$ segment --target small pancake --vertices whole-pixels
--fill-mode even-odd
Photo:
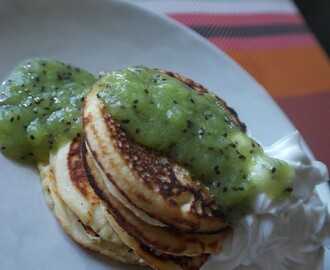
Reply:
[[[131,247],[138,256],[145,261],[148,265],[157,270],[198,270],[205,263],[209,256],[205,254],[198,256],[191,257],[183,256],[173,256],[161,254],[156,254],[146,247],[145,247],[140,244],[124,230],[121,227],[115,220],[111,214],[108,214],[106,217],[108,218],[109,222],[125,244]]]
[[[112,243],[104,240],[89,227],[83,224],[80,220],[61,199],[58,193],[54,176],[49,164],[39,162],[38,167],[40,174],[42,186],[43,187],[46,200],[65,232],[74,240],[83,247],[93,251],[98,252],[110,258],[123,263],[136,264],[141,262],[130,248],[123,244]]]
[[[213,233],[223,230],[227,225],[223,215],[216,207],[206,187],[202,184],[193,181],[188,170],[160,153],[153,151],[134,142],[106,111],[104,104],[98,97],[97,86],[94,86],[86,98],[83,107],[83,117],[84,135],[88,146],[101,171],[107,176],[106,185],[114,197],[127,208],[131,210],[137,217],[152,225],[173,227],[186,232]],[[176,73],[161,70],[157,70],[180,80],[194,90],[205,93],[209,91],[201,85]],[[215,96],[222,107],[227,111],[228,115],[242,132],[246,130],[245,126],[238,118],[236,112],[232,109],[221,99]]]
[[[83,209],[77,210],[78,214],[84,213],[89,203],[91,206],[86,212],[90,214],[87,224],[83,220],[84,216],[78,216],[66,203],[62,198],[58,188],[56,179],[51,164],[38,162],[38,167],[40,174],[42,186],[44,190],[46,200],[58,220],[66,233],[73,239],[83,247],[93,251],[98,252],[110,258],[123,263],[134,264],[144,264],[129,247],[125,245],[114,231],[111,226],[106,220],[98,198],[95,194],[89,193],[89,198],[94,197],[94,201],[88,202],[81,194],[74,198],[74,191],[77,191],[69,185],[67,189],[72,191],[71,204],[76,204],[74,208],[79,208],[79,204]],[[59,150],[58,153],[68,153],[71,145],[75,146],[78,144],[80,149],[80,143],[76,141],[67,145]],[[64,175],[67,171],[68,167],[64,166],[57,169]],[[94,225],[98,228],[97,233],[90,225]],[[75,159],[76,156],[72,155],[68,155],[66,156]],[[53,161],[58,160],[55,156],[51,157]],[[64,157],[62,160],[67,161],[68,159]],[[71,178],[65,180],[69,183]],[[102,235],[108,237],[105,240]],[[88,184],[88,180],[84,180],[87,184]],[[96,207],[98,211],[94,211]],[[81,175],[84,173],[80,171]],[[93,193],[94,191],[90,188]]]
[[[64,202],[79,218],[84,224],[89,226],[99,235],[105,240],[120,244],[122,243],[105,218],[101,209],[101,202],[89,183],[85,173],[81,158],[81,141],[77,140],[73,140],[60,148],[55,154],[51,154],[50,160],[50,164],[56,180],[57,188],[59,195]]]
[[[99,99],[96,92],[92,89],[85,99],[83,109],[84,136],[88,146],[95,160],[107,177],[107,182],[113,186],[112,195],[146,222],[156,225],[170,226],[184,231],[208,233],[220,231],[227,226],[223,218],[213,211],[214,203],[205,186],[193,181],[188,171],[165,156],[144,147],[131,140],[128,136],[106,111],[104,105]]]
[[[105,206],[109,214],[111,214],[119,225],[124,230],[141,244],[150,248],[156,252],[179,256],[197,256],[206,253],[213,253],[218,251],[222,245],[226,232],[214,234],[195,234],[174,230],[167,227],[155,226],[147,223],[140,219],[121,203],[109,192],[105,186],[102,174],[98,169],[92,156],[87,151],[83,151],[83,157],[86,173],[91,184],[96,192],[105,203]]]

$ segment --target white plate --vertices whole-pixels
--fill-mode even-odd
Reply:
[[[224,98],[235,109],[251,131],[254,137],[265,144],[269,144],[294,130],[294,127],[266,92],[242,69],[223,53],[193,32],[167,18],[122,1],[90,0],[75,1],[71,0],[54,0],[50,1],[40,0],[0,0],[0,79],[4,78],[13,67],[27,58],[44,57],[60,59],[86,69],[94,73],[139,64],[176,71],[201,83]],[[80,248],[65,235],[46,204],[36,170],[24,167],[6,159],[0,155],[0,215],[1,219],[0,242],[0,269],[92,269],[96,270],[107,269],[136,269],[133,267],[119,265]],[[323,196],[328,198],[327,190]],[[328,262],[325,269],[330,269]]]

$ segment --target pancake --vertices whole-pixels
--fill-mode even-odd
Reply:
[[[82,246],[93,251],[96,251],[118,261],[126,263],[142,264],[146,263],[150,265],[155,269],[163,270],[167,269],[184,270],[188,270],[199,269],[202,264],[207,260],[208,255],[204,254],[200,254],[193,257],[167,255],[156,253],[156,251],[142,245],[121,228],[108,211],[108,207],[103,204],[99,204],[98,197],[91,188],[87,180],[85,171],[82,169],[80,149],[81,141],[73,141],[62,147],[51,159],[51,165],[44,163],[39,163],[38,166],[47,201],[66,233]],[[96,204],[100,215],[106,218],[106,222],[114,236],[110,239],[115,239],[115,242],[106,241],[97,233],[93,229],[90,225],[99,222],[95,218],[93,209]],[[89,213],[87,221],[91,224],[84,223],[71,209],[64,201],[61,196],[64,193],[64,197],[69,198],[70,206],[74,204],[73,208],[78,208],[79,204],[84,206],[76,212],[82,213],[82,219],[84,213]],[[60,184],[61,188],[66,187],[66,191],[60,194],[55,176],[61,176]],[[168,235],[157,235],[158,242],[162,244]],[[220,240],[212,239],[213,243],[215,240],[214,248],[218,249],[223,238]],[[180,233],[174,233],[179,241],[181,238],[186,239],[186,237]],[[52,168],[53,168],[61,173],[54,173]],[[123,208],[117,208],[118,212],[124,210]],[[126,214],[125,210],[122,214]],[[114,230],[111,226],[115,226]]]
[[[40,174],[42,184],[47,202],[66,233],[79,244],[85,248],[102,254],[114,260],[125,263],[132,264],[143,264],[140,258],[127,246],[123,243],[107,221],[101,208],[101,202],[95,194],[92,188],[88,187],[89,184],[82,168],[79,164],[80,151],[75,151],[78,144],[80,150],[80,142],[74,141],[60,148],[56,155],[51,156],[51,164],[38,162],[38,167]],[[62,190],[58,190],[58,179]],[[73,163],[77,165],[73,167],[68,165]],[[80,183],[79,189],[74,183]],[[61,177],[56,178],[56,173]],[[69,203],[64,201],[63,196]],[[63,192],[65,185],[67,189]],[[86,191],[81,194],[81,190]]]
[[[107,112],[104,105],[98,95],[98,87],[94,85],[85,100],[83,108],[83,115],[84,137],[96,163],[107,178],[106,185],[112,195],[139,218],[152,225],[173,227],[182,231],[200,233],[213,233],[221,231],[228,225],[221,212],[216,207],[206,188],[203,184],[193,181],[189,172],[185,167],[181,166],[162,154],[142,146],[132,140]],[[207,92],[206,88],[199,84],[176,73],[160,71],[180,80],[198,92]],[[245,125],[239,121],[235,112],[221,99],[217,98],[219,105],[224,106],[238,128],[245,132]]]
[[[100,200],[91,187],[87,179],[81,159],[81,143],[78,139],[68,143],[59,149],[56,154],[51,155],[50,160],[50,164],[56,180],[57,188],[59,195],[66,205],[78,216],[82,223],[89,226],[99,235],[105,240],[120,244],[121,241],[106,220],[101,209],[101,202]]]
[[[202,183],[193,181],[191,174],[185,167],[178,164],[163,154],[140,145],[130,138],[121,127],[107,112],[104,105],[97,95],[97,88],[92,87],[91,91],[85,98],[82,111],[83,133],[83,141],[75,140],[61,147],[56,153],[50,155],[50,164],[40,164],[40,171],[47,200],[66,232],[81,245],[106,255],[120,262],[143,265],[147,264],[156,270],[165,270],[169,269],[186,270],[199,269],[211,254],[219,251],[228,232],[231,228],[220,211],[216,209],[214,202],[206,187]],[[197,91],[204,93],[207,89],[191,80],[176,73],[158,70],[178,79]],[[245,125],[239,121],[235,112],[221,99],[217,97],[220,106],[223,106],[238,128],[245,132]]]
[[[171,226],[184,231],[197,232],[217,232],[228,226],[222,218],[213,214],[213,202],[204,185],[194,182],[188,171],[165,156],[144,147],[131,140],[128,136],[106,111],[104,106],[93,89],[85,99],[83,110],[83,120],[85,140],[94,158],[108,179],[107,183],[113,186],[112,191],[114,196],[141,218],[150,223],[156,225]]]
[[[110,223],[114,229],[121,238],[123,242],[132,248],[137,255],[153,268],[157,270],[198,270],[205,262],[209,256],[205,254],[198,256],[191,257],[183,256],[172,256],[161,254],[157,254],[148,248],[144,246],[139,243],[124,230],[122,228],[115,220],[110,213],[107,217]]]
[[[157,226],[152,225],[140,219],[135,215],[110,193],[105,186],[102,174],[98,169],[92,156],[87,151],[83,151],[83,157],[86,173],[91,184],[96,192],[103,201],[108,214],[110,214],[119,226],[140,243],[159,253],[180,256],[198,256],[207,253],[214,253],[219,251],[227,232],[212,234],[195,234],[174,230],[173,228]]]

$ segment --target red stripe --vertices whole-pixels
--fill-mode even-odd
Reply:
[[[279,104],[303,136],[317,159],[325,163],[330,168],[330,117],[330,89],[326,92],[325,92],[304,96],[277,99]]]
[[[197,13],[186,13],[184,14],[169,14],[169,16],[182,23],[188,26],[199,25],[197,26],[210,25],[227,25],[231,26],[248,25],[278,24],[286,24],[290,23],[295,24],[303,24],[304,20],[299,13],[291,14],[270,13],[256,14],[249,14],[227,15],[219,14]]]
[[[224,51],[228,51],[232,50],[237,51],[253,51],[268,50],[285,48],[300,47],[304,47],[317,46],[318,43],[314,36],[310,34],[290,34],[286,35],[282,35],[259,37],[255,37],[233,38],[209,38],[210,41]]]

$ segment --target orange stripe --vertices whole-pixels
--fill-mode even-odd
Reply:
[[[276,50],[260,51],[227,51],[228,54],[242,66],[260,83],[266,88],[273,97],[285,97],[303,95],[312,93],[328,91],[330,88],[330,64],[328,58],[322,49],[318,46],[289,48]]]

